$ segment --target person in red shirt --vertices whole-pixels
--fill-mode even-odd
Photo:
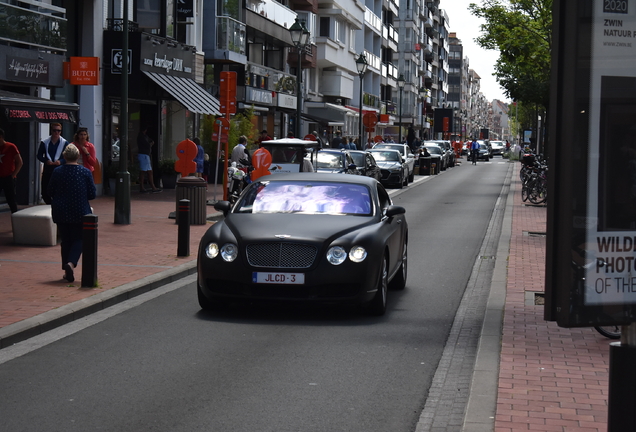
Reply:
[[[261,136],[259,137],[258,142],[259,144],[263,142],[264,141],[268,141],[272,139],[268,134],[267,130],[262,130],[261,132]]]
[[[4,130],[0,129],[0,191],[4,191],[6,199],[12,213],[18,212],[16,201],[15,186],[15,179],[23,164],[23,162],[17,147],[12,143],[4,141]]]
[[[78,163],[93,172],[97,166],[96,152],[93,144],[89,142],[90,138],[87,128],[83,127],[78,129],[74,136],[73,142],[80,152],[80,156],[78,160]]]

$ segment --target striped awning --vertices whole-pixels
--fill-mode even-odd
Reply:
[[[190,111],[195,113],[204,114],[220,115],[220,105],[219,101],[207,92],[192,79],[156,73],[154,72],[142,71],[152,80],[170,94]]]

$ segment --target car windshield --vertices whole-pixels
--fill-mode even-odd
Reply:
[[[487,149],[487,148],[486,144],[480,144],[480,148],[483,149]]]
[[[436,154],[440,155],[442,153],[441,148],[440,148],[436,146],[426,146],[427,150],[428,148],[429,153]]]
[[[234,209],[234,213],[271,214],[289,213],[300,214],[353,215],[368,216],[372,214],[372,202],[369,189],[365,185],[347,183],[309,181],[262,181],[253,183],[239,201]]]
[[[351,152],[350,154],[354,162],[357,167],[364,167],[364,160],[365,156],[364,153]]]
[[[389,161],[393,162],[395,161],[399,161],[399,153],[398,153],[394,151],[374,151],[372,152],[371,152],[376,160],[377,161]]]
[[[402,145],[381,144],[380,144],[375,147],[377,148],[383,148],[397,150],[401,152],[404,158],[405,156],[406,158],[406,150],[404,146]]]
[[[340,153],[324,152],[317,152],[317,162],[316,167],[325,169],[339,169],[343,167],[342,159],[345,155]]]

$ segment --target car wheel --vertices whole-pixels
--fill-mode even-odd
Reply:
[[[388,261],[386,255],[385,255],[380,266],[377,284],[377,291],[374,297],[366,306],[366,312],[371,315],[376,316],[380,316],[385,315],[387,303],[388,281]]]
[[[406,287],[407,273],[408,268],[407,263],[407,244],[406,240],[403,244],[403,248],[400,267],[398,271],[390,283],[390,288],[396,290],[402,290]]]
[[[403,180],[404,178],[404,186],[408,186],[409,182],[409,176],[408,172],[404,175]]]
[[[414,170],[411,173],[410,178],[409,176],[409,181],[412,182],[414,182],[415,175]]]
[[[222,300],[212,300],[205,296],[202,291],[198,283],[197,284],[197,289],[198,301],[201,309],[208,311],[218,310],[222,308],[225,304]]]
[[[399,184],[398,187],[400,189],[402,189],[404,186],[404,172],[402,171]]]

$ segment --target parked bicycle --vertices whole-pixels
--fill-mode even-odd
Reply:
[[[520,178],[522,182],[522,199],[524,202],[529,201],[534,204],[540,204],[546,202],[547,198],[547,176],[548,168],[546,164],[539,161],[533,153],[528,153],[523,156],[520,172]]]

